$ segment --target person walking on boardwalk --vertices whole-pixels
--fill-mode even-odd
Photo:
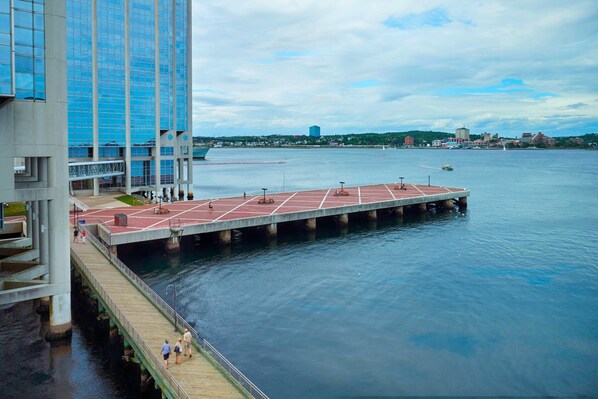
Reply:
[[[79,242],[78,241],[79,232],[77,228],[75,228],[73,234],[73,242],[75,243]]]
[[[185,332],[183,336],[184,344],[184,356],[187,356],[187,353],[191,359],[192,354],[191,343],[192,336],[191,334],[187,328],[185,328]]]
[[[171,347],[168,340],[166,339],[165,338],[165,342],[162,347],[161,352],[163,354],[164,362],[165,367],[168,368],[168,362],[169,356],[171,352]]]
[[[182,345],[182,338],[179,338],[174,348],[175,356],[175,364],[180,364],[180,357],[183,350]]]
[[[81,235],[81,240],[84,245],[86,242],[86,230],[82,230]]]

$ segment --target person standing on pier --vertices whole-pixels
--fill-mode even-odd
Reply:
[[[167,339],[166,338],[165,342],[162,347],[161,352],[163,355],[165,367],[168,368],[168,362],[169,356],[171,352],[171,347]]]
[[[86,242],[86,230],[83,229],[81,232],[81,240],[84,245]]]
[[[184,356],[187,356],[187,352],[188,353],[190,358],[192,357],[192,353],[191,344],[192,335],[191,334],[187,328],[185,328],[185,332],[183,336],[184,344]]]

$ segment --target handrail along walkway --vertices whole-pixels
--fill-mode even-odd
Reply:
[[[106,246],[94,235],[89,231],[85,225],[78,226],[86,230],[89,241],[115,266],[130,280],[149,301],[169,319],[174,323],[176,317],[177,325],[188,329],[198,346],[206,352],[213,361],[221,367],[227,377],[239,384],[251,395],[257,399],[269,399],[269,397],[264,393],[203,337],[181,316],[140,278],[123,263],[118,257],[114,256]],[[163,370],[167,369],[158,361]],[[173,376],[168,372],[171,378]]]

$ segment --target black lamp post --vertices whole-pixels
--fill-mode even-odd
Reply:
[[[404,177],[400,176],[402,177],[398,177],[400,178],[400,182],[401,186],[403,185],[403,181]]]
[[[339,182],[341,186],[341,192],[344,191],[343,187],[345,183],[344,181],[341,181]]]
[[[266,200],[266,192],[267,188],[262,188],[263,192],[264,192],[263,194],[264,204]]]
[[[162,198],[164,198],[160,195],[158,196],[159,202],[159,211],[161,211],[161,206]]]
[[[174,311],[174,331],[176,332],[178,331],[177,326],[177,309],[176,290],[176,283],[172,283],[174,284],[169,284],[167,287],[166,292],[168,292],[168,290],[171,286],[173,289],[173,293]]]

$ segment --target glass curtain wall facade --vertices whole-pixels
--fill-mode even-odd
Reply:
[[[187,185],[187,193],[191,195],[192,159],[186,154],[191,154],[192,136],[189,127],[189,100],[190,70],[188,66],[190,46],[189,24],[190,3],[186,0],[67,0],[69,145],[69,158],[74,161],[123,159],[127,161],[126,176],[110,177],[99,182],[100,187],[148,192],[179,186],[179,197],[182,185]]]
[[[45,74],[44,0],[14,0],[11,8],[11,0],[0,0],[0,96],[10,96],[19,99],[37,101],[44,101],[46,97]]]

